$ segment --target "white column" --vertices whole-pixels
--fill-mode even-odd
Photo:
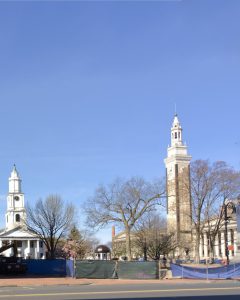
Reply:
[[[208,256],[208,244],[207,233],[204,233],[204,257],[207,258]]]
[[[40,258],[40,242],[38,239],[36,242],[36,253],[35,257],[36,259]]]
[[[2,240],[0,240],[0,247],[2,247]]]
[[[221,231],[221,247],[222,257],[225,258],[226,257],[225,250],[225,238],[224,231]]]
[[[202,258],[203,254],[203,247],[202,238],[200,238],[199,250],[199,254],[200,260]]]
[[[30,240],[27,240],[27,257],[30,257]]]
[[[215,257],[219,257],[219,242],[218,235],[216,235],[214,245],[215,245],[214,248],[215,253]]]
[[[9,250],[9,256],[10,258],[13,254],[13,248],[12,246]],[[12,242],[12,240],[9,240],[10,245]]]

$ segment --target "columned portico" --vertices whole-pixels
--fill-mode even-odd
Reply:
[[[228,226],[227,237],[227,242],[229,254],[229,258],[232,259],[236,259],[237,247],[237,237],[236,220],[232,219],[229,224]],[[225,230],[222,226],[218,234],[216,235],[214,245],[214,258],[219,258],[226,259],[226,243]],[[206,231],[202,233],[202,237],[200,241],[199,248],[200,259],[210,259],[210,252],[207,232]]]

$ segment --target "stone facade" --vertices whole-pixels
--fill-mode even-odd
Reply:
[[[175,114],[171,130],[171,146],[168,147],[167,154],[167,158],[164,160],[166,168],[166,179],[167,201],[167,223],[168,233],[174,233],[180,246],[178,250],[179,254],[188,249],[191,248],[192,234],[191,200],[190,183],[190,166],[191,156],[188,155],[187,150],[187,146],[183,143],[182,136],[182,128],[177,115]]]

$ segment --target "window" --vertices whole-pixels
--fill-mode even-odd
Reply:
[[[43,258],[43,253],[40,253],[40,258]]]
[[[22,247],[22,241],[17,241],[17,246],[18,248]]]
[[[16,214],[15,218],[16,222],[20,222],[20,215],[18,214]]]
[[[43,249],[43,241],[40,241],[40,245],[39,243],[41,249],[42,247]]]
[[[30,248],[33,248],[34,246],[34,241],[30,241]]]
[[[177,132],[175,132],[175,139],[177,139]]]

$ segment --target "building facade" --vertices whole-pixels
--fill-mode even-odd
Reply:
[[[7,211],[5,217],[6,227],[0,231],[0,255],[8,257],[12,256],[16,256],[26,258],[31,258],[35,259],[40,258],[46,258],[46,252],[44,244],[33,232],[29,230],[25,224],[26,216],[25,203],[24,198],[24,194],[21,187],[21,179],[15,165],[14,166],[9,179],[9,190],[7,198]]]
[[[234,212],[229,219],[225,220],[221,220],[218,231],[215,238],[209,236],[216,230],[216,224],[220,220],[212,220],[212,222],[204,227],[201,236],[199,247],[199,253],[200,259],[211,259],[211,257],[226,260],[227,255],[226,251],[228,251],[228,255],[230,260],[240,260],[239,250],[238,232],[237,221],[237,217]],[[211,250],[210,242],[211,238],[212,240],[213,249]],[[238,199],[233,199],[232,202],[237,203]],[[194,229],[193,232],[193,246],[195,242],[194,237]],[[193,248],[193,256],[195,256],[194,247]],[[228,222],[226,227],[225,222]]]

